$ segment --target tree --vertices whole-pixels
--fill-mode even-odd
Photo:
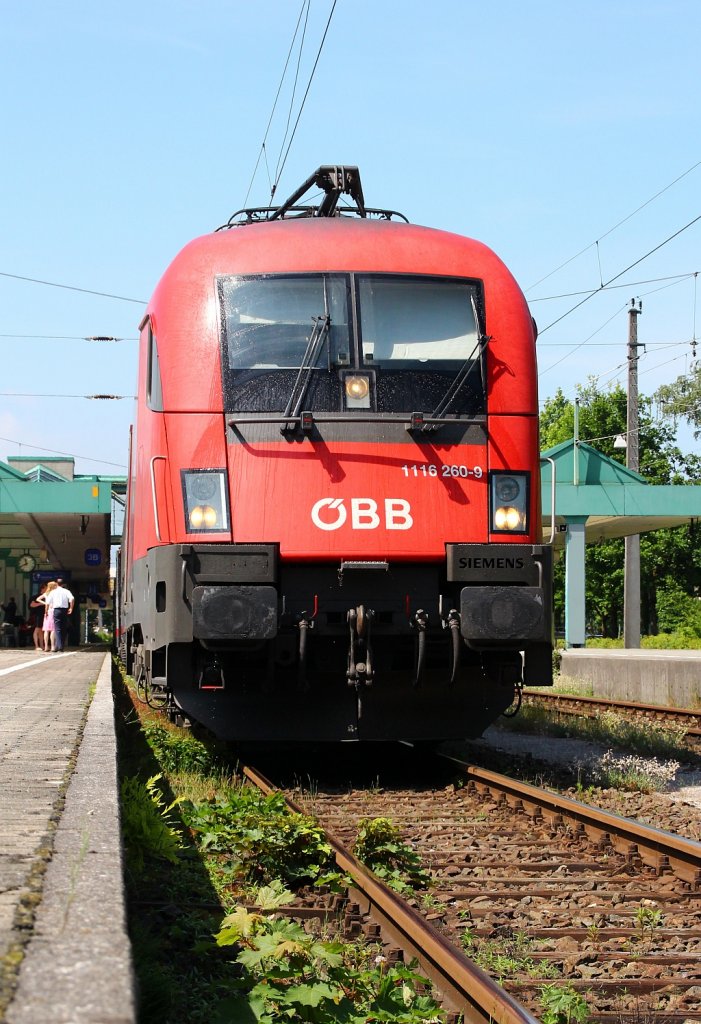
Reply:
[[[659,484],[701,482],[701,456],[683,454],[675,444],[676,432],[673,422],[660,422],[653,417],[653,400],[642,395],[639,398],[639,471],[649,482]],[[625,450],[614,448],[615,436],[625,435],[627,427],[627,395],[620,383],[606,391],[599,391],[595,378],[590,378],[587,385],[579,391],[580,412],[579,437],[610,458],[625,464]],[[574,437],[574,403],[565,397],[559,388],[556,395],[545,402],[540,419],[541,451]]]
[[[695,426],[694,435],[698,439],[701,435],[701,364],[696,363],[688,374],[681,375],[672,383],[659,388],[654,397],[660,407],[662,414],[671,418],[682,417]]]

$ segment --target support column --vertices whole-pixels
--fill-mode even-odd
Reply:
[[[640,649],[641,633],[641,593],[640,570],[640,535],[625,536],[624,585],[624,648]]]
[[[585,532],[586,516],[565,517],[567,527],[565,539],[566,572],[565,581],[565,641],[567,647],[581,647],[585,645],[586,637],[585,570]]]
[[[624,648],[636,649],[640,647],[641,632],[640,541],[639,535],[625,536],[624,589]],[[639,414],[638,391],[638,351],[641,346],[637,340],[637,318],[642,309],[642,304],[632,300],[629,316],[627,412],[627,443],[626,466],[635,472],[639,472]]]
[[[20,610],[21,595],[17,590],[17,583],[16,560],[11,558],[10,563],[6,563],[5,572],[5,600],[9,599],[10,596],[14,596],[18,607],[18,613]]]

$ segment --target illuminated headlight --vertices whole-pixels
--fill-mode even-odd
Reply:
[[[186,531],[191,533],[216,532],[229,532],[229,523],[226,470],[218,469],[207,469],[203,470],[182,470],[182,478]]]
[[[346,398],[346,408],[370,408],[370,381],[367,376],[356,374],[347,374],[344,379],[344,386]]]
[[[508,507],[499,506],[495,511],[495,515],[494,519],[496,529],[514,531],[522,527],[522,516],[518,509],[512,506]]]
[[[210,506],[195,506],[190,513],[189,518],[190,525],[196,530],[208,529],[212,529],[216,527],[218,519],[216,510]]]
[[[528,528],[528,493],[529,475],[499,472],[491,473],[490,484],[491,532],[525,533]]]

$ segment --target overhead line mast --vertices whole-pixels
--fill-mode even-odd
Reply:
[[[632,299],[629,310],[627,420],[627,438],[626,464],[627,468],[637,473],[639,469],[639,414],[638,391],[638,350],[640,346],[637,340],[637,318],[642,310],[642,303]],[[636,534],[625,536],[624,586],[624,648],[639,649],[641,636],[640,619],[641,592],[640,587],[640,535]]]

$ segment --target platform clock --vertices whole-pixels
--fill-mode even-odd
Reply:
[[[18,559],[18,566],[19,570],[24,573],[30,573],[36,568],[36,559],[30,554],[25,554]]]

